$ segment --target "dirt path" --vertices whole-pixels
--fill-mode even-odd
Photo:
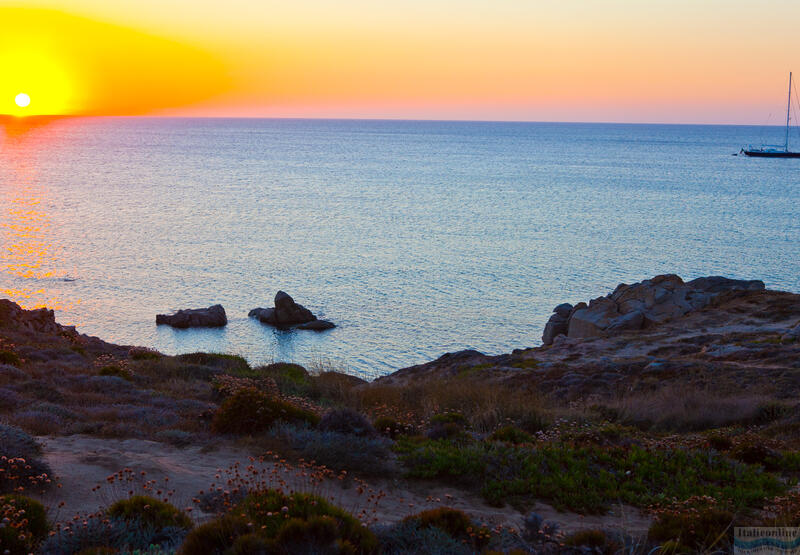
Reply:
[[[178,507],[194,507],[192,514],[200,521],[207,517],[192,501],[201,491],[208,492],[212,488],[229,489],[229,480],[257,480],[275,486],[323,495],[354,514],[362,513],[381,522],[395,522],[408,515],[430,508],[446,505],[463,510],[482,522],[519,528],[523,521],[523,515],[510,507],[498,508],[487,506],[478,496],[456,489],[438,486],[428,489],[425,485],[400,481],[374,480],[365,485],[353,480],[326,479],[319,481],[303,470],[288,470],[282,465],[270,462],[253,462],[251,454],[238,448],[225,445],[209,450],[194,446],[181,448],[153,441],[104,439],[82,436],[41,437],[46,459],[59,479],[60,487],[42,497],[54,521],[65,521],[77,514],[88,514],[129,495],[129,490],[140,491],[144,482],[153,481],[150,486],[155,492],[175,490],[170,501]],[[646,532],[650,521],[633,508],[620,506],[603,516],[584,516],[572,513],[560,513],[545,504],[537,504],[534,510],[544,518],[558,522],[565,532],[586,528],[617,528],[633,534]],[[124,478],[108,482],[108,478],[125,469]]]

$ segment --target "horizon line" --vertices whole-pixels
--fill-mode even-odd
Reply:
[[[725,126],[748,127],[771,127],[782,128],[786,125],[757,124],[749,123],[715,123],[643,121],[639,122],[607,121],[520,120],[490,119],[451,119],[417,118],[365,117],[308,117],[286,116],[261,116],[171,115],[144,114],[136,115],[112,114],[105,115],[99,114],[39,114],[26,116],[11,114],[0,114],[0,123],[9,120],[21,123],[38,120],[51,119],[99,119],[103,118],[134,119],[213,120],[256,120],[315,121],[341,121],[431,123],[492,123],[525,124],[606,125],[642,125],[683,126]]]

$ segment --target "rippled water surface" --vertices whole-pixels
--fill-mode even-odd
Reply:
[[[202,350],[241,353],[254,363],[273,360],[332,361],[358,374],[377,375],[467,347],[494,354],[536,344],[553,305],[585,299],[659,273],[674,272],[688,278],[712,274],[763,279],[770,288],[800,291],[800,160],[765,160],[732,156],[743,144],[778,139],[782,130],[756,127],[276,120],[193,120],[97,118],[7,124],[0,145],[0,294],[29,307],[45,305],[56,309],[58,320],[110,341],[151,346],[168,353]],[[320,316],[334,320],[340,327],[325,333],[276,331],[246,317],[250,308],[271,305],[276,290],[283,289]],[[223,303],[231,323],[221,330],[180,331],[154,325],[155,313]]]

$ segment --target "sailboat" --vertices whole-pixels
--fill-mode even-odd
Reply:
[[[789,89],[787,107],[785,137],[785,141],[783,145],[762,145],[759,147],[748,146],[747,148],[743,148],[740,152],[748,156],[759,157],[782,158],[800,158],[800,152],[794,152],[789,150],[789,130],[791,106],[792,82],[792,74],[790,71],[789,76]]]

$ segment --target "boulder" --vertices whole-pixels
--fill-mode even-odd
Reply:
[[[757,280],[736,280],[718,276],[698,278],[686,283],[676,274],[664,274],[633,284],[620,284],[609,295],[592,300],[589,304],[579,303],[573,307],[566,303],[557,306],[545,327],[542,340],[545,345],[553,344],[557,336],[564,335],[570,338],[582,338],[599,337],[645,329],[679,318],[688,313],[745,293],[764,290],[764,282]]]
[[[568,303],[564,303],[555,307],[551,316],[546,325],[543,333],[542,340],[544,345],[551,345],[555,336],[567,334],[568,328],[569,316],[573,309],[572,305]]]
[[[258,318],[261,322],[279,328],[287,328],[296,326],[300,329],[306,329],[318,331],[335,327],[334,324],[328,321],[319,321],[311,311],[294,301],[291,296],[282,291],[278,291],[274,299],[274,307],[270,308],[255,308],[249,312],[249,316]]]
[[[175,314],[160,314],[156,316],[156,325],[169,325],[173,327],[183,329],[193,327],[221,327],[227,325],[227,319],[225,311],[221,305],[217,304],[207,308],[178,310]]]

